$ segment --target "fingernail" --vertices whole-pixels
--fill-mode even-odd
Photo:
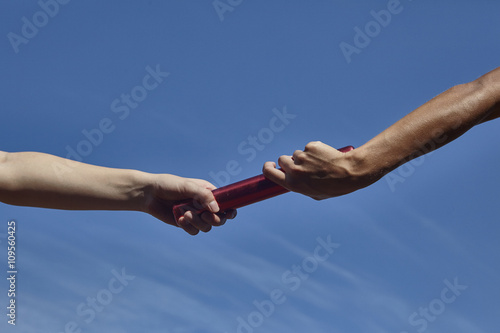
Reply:
[[[213,213],[215,213],[219,211],[219,209],[218,205],[216,201],[211,201],[208,205],[209,210]]]

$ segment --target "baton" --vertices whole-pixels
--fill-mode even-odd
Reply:
[[[279,185],[268,179],[262,174],[256,176],[231,184],[218,188],[212,191],[221,211],[219,212],[224,212],[230,209],[236,209],[289,192],[289,190]],[[191,210],[196,214],[200,214],[208,209],[203,208],[198,204],[194,204],[193,199],[186,199],[181,201],[176,202],[173,207],[173,214],[176,221],[183,216],[186,211]],[[351,146],[347,146],[339,149],[338,150],[344,153],[349,152],[355,148]]]

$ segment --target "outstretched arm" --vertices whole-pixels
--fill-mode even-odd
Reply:
[[[265,176],[277,183],[293,191],[299,192],[317,199],[323,199],[347,194],[372,184],[397,167],[415,158],[438,148],[456,139],[477,124],[500,117],[500,67],[474,81],[453,87],[429,101],[394,124],[359,148],[344,154],[331,147],[320,142],[310,142],[303,151],[298,150],[291,156],[281,156],[278,162],[283,171],[277,170],[274,162],[267,162],[263,169]]]
[[[209,210],[200,217],[188,211],[179,221],[179,226],[191,234],[197,234],[199,230],[206,232],[212,227],[225,223],[225,217],[216,215],[219,209],[211,191],[216,187],[204,180],[184,178],[167,174],[152,174],[134,170],[108,168],[72,161],[47,154],[34,152],[26,152],[12,153],[0,152],[0,202],[15,205],[74,210],[129,210],[146,212],[167,223],[177,225],[172,214],[173,202],[181,199],[192,198]],[[235,211],[228,214],[233,215]]]

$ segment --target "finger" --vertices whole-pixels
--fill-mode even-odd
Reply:
[[[228,218],[229,219],[233,219],[237,216],[237,211],[234,209],[230,209],[222,213],[213,214],[209,212],[206,212],[206,211],[201,214],[201,218],[207,223],[213,226],[220,226],[225,224]]]
[[[295,165],[299,165],[299,164],[303,163],[305,155],[306,155],[305,151],[299,150],[297,150],[293,153],[292,158],[292,159]]]
[[[312,141],[314,142],[309,142],[305,147],[304,151],[306,152],[317,153],[322,153],[331,154],[340,153],[340,151],[335,148],[320,141]]]
[[[189,211],[184,214],[185,220],[193,229],[199,230],[203,232],[207,232],[211,230],[211,225],[210,225],[204,221],[203,220],[200,216]],[[191,228],[189,229],[192,230]]]
[[[282,168],[285,173],[288,173],[291,169],[293,166],[297,164],[293,157],[291,156],[285,155],[283,155],[279,157],[278,161],[278,165]]]
[[[197,235],[199,232],[199,230],[193,227],[190,222],[189,223],[187,219],[186,221],[186,213],[184,216],[180,217],[177,221],[178,226],[182,228],[184,230],[191,235]]]
[[[273,162],[266,162],[263,167],[263,173],[265,177],[274,182],[282,186],[285,184],[285,174],[283,171],[276,169],[276,164]]]
[[[235,209],[230,209],[226,211],[225,212],[225,217],[228,219],[234,219],[237,215],[237,210]]]
[[[225,214],[225,213],[214,214],[206,211],[201,214],[201,219],[206,223],[209,225],[214,226],[219,226],[224,225],[226,221]]]
[[[310,151],[317,151],[329,146],[320,141],[312,141],[307,144],[306,145],[304,149],[305,152]]]

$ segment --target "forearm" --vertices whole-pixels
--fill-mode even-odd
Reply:
[[[22,152],[18,153],[5,153],[0,162],[0,201],[8,204],[60,209],[83,210],[143,210],[145,189],[148,185],[148,174],[139,171],[107,168],[71,161],[47,154],[32,152]]]
[[[372,182],[377,180],[389,172],[408,161],[438,148],[454,140],[479,123],[496,118],[500,116],[500,68],[491,72],[472,82],[454,87],[439,95],[403,118],[361,147],[357,149],[358,166],[364,173],[368,175]]]

